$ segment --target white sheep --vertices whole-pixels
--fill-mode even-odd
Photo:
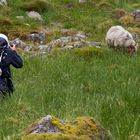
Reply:
[[[132,35],[130,34],[132,33],[130,33],[122,27],[120,26],[112,26],[108,31],[106,35],[106,38],[105,38],[108,45],[108,46],[116,49],[119,48],[127,48],[128,50],[129,55],[133,54],[133,52],[137,52],[137,49],[138,45],[135,41]]]

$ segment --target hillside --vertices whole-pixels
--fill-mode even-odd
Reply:
[[[15,86],[16,89],[12,98],[0,99],[0,140],[12,140],[17,139],[24,130],[32,123],[36,120],[48,114],[56,116],[64,120],[71,120],[79,116],[92,116],[100,122],[110,135],[111,139],[122,140],[140,140],[140,134],[140,74],[139,76],[140,61],[139,48],[137,54],[137,55],[130,58],[126,53],[109,49],[105,41],[105,36],[108,29],[114,25],[120,25],[137,36],[137,40],[140,44],[140,18],[136,17],[135,12],[140,9],[140,4],[139,0],[88,0],[82,4],[77,0],[7,0],[7,6],[0,6],[0,32],[6,34],[12,42],[15,38],[18,38],[25,44],[17,46],[17,50],[23,58],[24,62],[24,67],[18,70],[11,67]],[[28,36],[33,33],[41,33],[45,33],[44,43],[37,42],[32,40],[28,40]],[[30,18],[26,13],[30,11],[36,11],[42,16],[36,19]],[[54,46],[55,49],[50,52],[49,48],[45,47],[45,51],[41,49],[41,46]],[[79,43],[76,39],[77,38],[81,40]],[[71,42],[66,40],[70,38]],[[70,49],[74,46],[77,46],[73,49]],[[62,44],[68,42],[64,45]]]

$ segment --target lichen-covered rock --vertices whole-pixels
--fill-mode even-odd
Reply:
[[[23,135],[23,140],[62,140],[108,140],[109,138],[105,129],[100,126],[93,118],[89,117],[81,117],[76,119],[75,121],[65,122],[58,119],[49,115],[47,115],[47,116],[43,118],[35,123],[29,128],[26,131],[24,137]]]
[[[36,33],[32,33],[28,35],[27,34],[27,38],[28,40],[33,42],[34,43],[39,42],[37,43],[44,44],[45,43],[46,35],[44,32],[38,32],[40,33],[34,32]]]
[[[139,10],[135,10],[133,13],[133,14],[135,21],[140,22],[140,8]]]

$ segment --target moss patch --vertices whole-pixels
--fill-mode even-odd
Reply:
[[[49,9],[47,8],[51,6],[49,5],[48,4],[45,0],[31,0],[33,1],[28,1],[24,3],[21,7],[23,10],[30,11],[34,11],[41,12],[46,11]]]

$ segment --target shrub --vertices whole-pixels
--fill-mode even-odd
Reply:
[[[12,22],[10,18],[2,16],[0,16],[0,25],[12,25]]]
[[[74,54],[76,54],[76,56],[83,57],[94,57],[92,56],[102,57],[104,52],[104,50],[100,48],[88,47],[84,47],[86,48],[78,48],[73,50]]]
[[[134,17],[129,15],[125,15],[127,16],[124,16],[120,18],[120,22],[125,25],[134,25],[135,24],[134,21]]]
[[[108,19],[108,20],[101,22],[98,24],[96,26],[97,31],[105,31],[106,30],[107,31],[110,27],[114,25],[114,21],[112,19]]]
[[[121,9],[115,9],[112,13],[112,17],[116,19],[118,19],[124,16],[125,16],[126,12],[125,10]]]
[[[0,7],[0,15],[6,16],[10,16],[11,14],[11,8],[7,7]]]
[[[40,12],[47,11],[49,6],[48,7],[48,3],[44,0],[33,0],[29,2],[24,2],[24,4],[20,7],[24,10],[29,11],[35,11]]]

